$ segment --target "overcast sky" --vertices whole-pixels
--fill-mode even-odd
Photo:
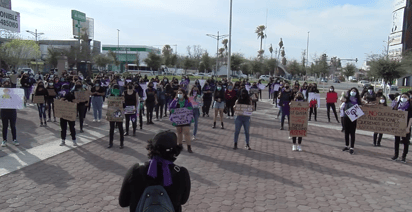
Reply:
[[[268,49],[271,43],[276,48],[281,37],[284,42],[286,57],[289,61],[295,59],[301,61],[302,51],[306,49],[308,31],[310,31],[309,54],[309,62],[316,55],[326,54],[330,57],[336,56],[342,58],[356,58],[360,60],[356,65],[361,67],[368,54],[375,54],[383,51],[391,26],[392,0],[263,0],[233,0],[232,53],[242,53],[246,57],[256,57],[260,42],[254,32],[258,25],[266,25],[267,19],[267,38],[264,42],[266,56],[270,56]],[[46,34],[41,39],[73,39],[72,32],[71,9],[79,10],[95,20],[95,39],[100,41],[104,44],[112,44],[117,45],[117,29],[120,29],[120,45],[156,45],[177,44],[178,54],[186,54],[186,46],[191,45],[199,45],[211,54],[216,54],[216,41],[205,34],[217,34],[217,30],[222,34],[228,34],[229,28],[229,0],[210,0],[206,1],[192,0],[112,0],[72,0],[68,1],[54,0],[12,0],[12,10],[21,12],[21,35],[25,38],[33,38],[25,30],[37,30]]]

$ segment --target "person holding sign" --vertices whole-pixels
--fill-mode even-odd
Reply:
[[[309,121],[311,121],[312,114],[314,114],[314,118],[316,122],[317,120],[317,109],[318,103],[316,99],[309,99],[309,93],[319,93],[319,90],[317,88],[317,84],[315,83],[312,84],[314,85],[309,85],[309,88],[307,94],[307,99],[308,99],[310,104]]]
[[[345,112],[344,126],[345,132],[345,142],[346,146],[341,150],[344,151],[349,151],[350,154],[354,154],[355,134],[356,132],[357,120],[353,121],[353,123]],[[362,103],[359,92],[357,88],[353,87],[348,92],[349,95],[345,103],[345,111],[352,107],[356,105],[362,105]],[[350,148],[349,145],[349,136],[351,137],[350,144]]]
[[[188,124],[180,125],[176,125],[177,135],[177,140],[180,147],[183,147],[183,135],[187,144],[187,148],[189,153],[193,153],[191,146],[190,131],[190,123]],[[177,98],[173,100],[170,104],[171,115],[173,109],[182,108],[192,108],[192,106],[184,89],[180,88],[177,93]],[[185,117],[180,117],[181,121],[185,119]]]
[[[61,118],[60,117],[61,137],[62,140],[60,146],[64,146],[65,144],[67,129],[67,125],[69,125],[69,127],[73,143],[73,146],[77,146],[76,138],[75,121],[71,121]],[[70,102],[77,103],[75,99],[74,93],[70,92],[68,92],[69,90],[69,86],[68,84],[64,84],[62,87],[62,91],[60,93],[59,91],[59,96],[60,100],[57,101],[65,101]]]
[[[394,109],[394,110],[403,111],[408,111],[407,120],[406,136],[401,138],[400,136],[395,136],[395,144],[394,146],[395,154],[391,159],[395,161],[398,160],[399,152],[399,146],[402,140],[404,147],[403,153],[401,158],[401,162],[406,163],[406,157],[408,153],[409,147],[409,142],[411,135],[411,128],[412,120],[411,122],[412,116],[412,105],[410,101],[410,95],[407,93],[403,93],[400,97],[400,99]]]
[[[134,137],[136,133],[137,123],[137,118],[136,114],[139,104],[138,106],[139,100],[138,102],[139,97],[137,93],[133,88],[134,88],[132,84],[130,82],[127,86],[127,90],[125,91],[124,92],[125,110],[126,124],[126,134],[125,132],[124,136],[128,136],[129,134],[129,124],[131,120],[132,122],[133,131],[133,135]],[[132,108],[131,112],[126,112],[126,108]]]
[[[301,145],[303,137],[292,137],[292,141],[293,143],[292,147],[292,151],[302,151],[302,149]],[[304,102],[304,97],[302,93],[301,92],[297,92],[295,96],[294,101],[299,102]],[[306,114],[305,112],[306,118],[305,118],[306,120],[304,121],[307,121],[307,109],[305,110]],[[298,140],[298,145],[296,145],[296,140]]]
[[[48,118],[47,122],[51,122],[51,112],[53,111],[54,122],[56,122],[55,112],[54,107],[54,100],[56,97],[58,92],[56,88],[54,86],[53,80],[50,80],[47,87],[48,95],[48,96],[46,100],[47,106],[49,110],[48,111]]]
[[[116,125],[118,129],[120,134],[120,149],[123,149],[124,145],[124,137],[123,122],[123,118],[122,121],[119,122],[115,121],[110,121],[109,140],[109,146],[106,148],[111,148],[113,147],[114,131]],[[120,97],[122,96],[119,85],[115,84],[111,90],[110,88],[110,97]],[[116,115],[121,116],[124,114],[120,113],[122,114],[118,114]],[[110,100],[109,101],[110,103]],[[108,108],[109,110],[109,107]]]
[[[373,142],[374,146],[381,146],[381,142],[383,135],[384,134],[380,133],[374,132],[373,137]],[[379,97],[379,105],[386,107],[387,107],[386,99],[387,98],[383,95]]]
[[[245,134],[246,143],[245,148],[249,150],[251,150],[249,140],[250,120],[250,116],[237,114],[235,121],[235,130],[234,141],[234,145],[233,149],[237,150],[238,146],[237,144],[238,142],[239,134],[242,126],[243,126]],[[239,105],[252,105],[252,101],[247,90],[243,89],[241,92],[240,98],[235,102],[235,108]]]
[[[97,81],[96,79],[94,87],[91,89],[92,101],[93,113],[94,117],[93,122],[100,122],[102,117],[103,95],[104,97],[105,95],[105,90],[102,86],[101,88],[101,83],[98,79]]]
[[[275,79],[277,80],[273,83],[273,104],[277,105],[275,106],[278,107],[278,101],[277,101],[279,94],[280,88],[281,90],[282,85],[279,79]]]
[[[16,125],[17,117],[17,113],[16,109],[1,109],[0,115],[1,113],[2,127],[3,139],[1,147],[6,147],[7,145],[7,135],[9,123],[10,121],[10,126],[12,134],[13,143],[15,146],[19,146],[19,144],[17,141]],[[10,82],[9,81],[5,81],[3,84],[3,87],[6,88],[11,88]]]
[[[212,92],[212,87],[208,84],[210,83],[206,82],[202,89],[203,95],[203,101],[204,103],[202,109],[203,116],[204,118],[206,114],[208,118],[209,116],[209,112],[212,100],[213,95]]]
[[[212,128],[216,128],[216,121],[218,114],[220,114],[221,128],[222,129],[224,129],[223,118],[223,112],[225,105],[225,94],[222,88],[222,84],[218,84],[214,93],[214,107],[215,111],[214,116],[214,123]]]
[[[330,86],[330,90],[327,94],[326,98],[327,108],[327,112],[328,122],[330,122],[330,110],[332,107],[332,110],[338,123],[340,123],[339,122],[336,110],[335,103],[336,103],[338,99],[338,95],[334,90],[334,86]]]
[[[40,127],[44,127],[43,126],[47,127],[46,116],[46,110],[47,110],[45,102],[48,97],[48,93],[44,86],[44,83],[41,81],[39,81],[36,88],[33,99],[34,98],[39,98],[41,95],[43,99],[41,102],[34,102],[38,104],[37,105],[39,114],[40,122],[41,122]]]
[[[85,132],[83,130],[84,120],[86,112],[86,105],[89,99],[87,95],[87,101],[82,101],[81,103],[79,98],[79,101],[77,103],[77,114],[79,119],[80,125],[80,133],[81,133]],[[74,93],[75,92],[84,92],[85,90],[83,88],[81,81],[77,81],[75,85]]]

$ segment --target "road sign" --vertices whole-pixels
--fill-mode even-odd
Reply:
[[[0,29],[4,29],[19,33],[20,31],[20,13],[14,11],[1,7],[0,8]]]
[[[72,19],[75,20],[82,22],[86,22],[86,14],[76,10],[72,10]]]

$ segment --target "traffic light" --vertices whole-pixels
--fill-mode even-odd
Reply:
[[[358,62],[358,58],[356,58],[355,60],[356,64]]]

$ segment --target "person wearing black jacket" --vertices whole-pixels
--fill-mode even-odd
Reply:
[[[161,185],[166,191],[173,205],[175,212],[182,212],[182,205],[186,204],[189,198],[191,187],[191,181],[189,173],[185,167],[177,166],[173,163],[183,148],[177,145],[177,138],[176,134],[170,131],[161,131],[154,136],[154,138],[148,141],[147,150],[149,151],[148,156],[150,160],[143,165],[135,164],[128,170],[124,178],[119,197],[119,205],[122,207],[129,207],[130,212],[135,212],[142,195],[147,187],[157,185]]]
[[[44,83],[41,81],[39,81],[36,88],[34,95],[37,96],[43,96],[44,98],[44,102],[42,103],[37,103],[38,110],[39,114],[40,122],[41,122],[40,127],[44,127],[43,126],[47,127],[46,116],[46,105],[45,103],[48,97],[48,93],[44,86]],[[43,121],[44,119],[44,123]]]
[[[24,90],[25,98],[25,105],[27,101],[27,100],[31,99],[30,98],[31,89],[33,84],[33,80],[30,80],[29,76],[26,72],[22,77],[20,81],[21,86]]]
[[[146,101],[145,101],[147,112],[147,124],[154,124],[152,120],[153,116],[153,111],[156,104],[158,104],[157,92],[153,87],[153,82],[149,82],[148,84],[148,88],[146,90]]]
[[[289,118],[290,110],[290,106],[289,104],[293,98],[293,94],[288,83],[285,84],[285,89],[282,91],[281,92],[279,96],[279,102],[280,110],[282,111],[281,122],[281,126],[280,130],[283,130],[284,128],[284,122],[286,115],[288,118],[288,124],[290,124],[290,116]]]
[[[2,123],[2,128],[3,138],[2,147],[8,146],[7,145],[7,135],[9,123],[10,121],[10,126],[12,134],[13,143],[15,146],[19,146],[19,143],[17,142],[16,125],[17,117],[17,113],[16,109],[1,109],[0,111]],[[6,88],[11,88],[10,82],[9,81],[5,81],[3,84],[3,87]]]
[[[164,117],[167,117],[167,112],[169,105],[172,100],[172,96],[174,95],[174,92],[172,87],[170,83],[169,82],[168,78],[164,77],[163,81],[164,85],[165,95],[165,100],[164,113]]]
[[[134,106],[137,111],[139,105],[138,104],[139,95],[137,93],[133,88],[133,86],[130,82],[127,86],[127,90],[124,91],[125,107],[130,106]],[[133,131],[133,135],[134,137],[136,133],[137,123],[136,111],[135,112],[134,114],[125,114],[126,122],[126,131],[125,136],[128,136],[129,134],[129,124],[131,120],[132,122]]]
[[[411,137],[411,133],[412,115],[412,104],[410,100],[410,96],[409,93],[403,93],[400,97],[398,102],[394,108],[394,110],[402,111],[406,111],[407,113],[407,124],[406,133],[407,133],[405,137],[395,136],[395,143],[394,147],[395,153],[393,157],[391,159],[395,161],[398,160],[399,152],[399,146],[401,142],[402,142],[404,146],[403,153],[401,158],[401,162],[406,163],[406,157],[408,153],[409,147],[409,141]]]
[[[203,87],[202,91],[203,95],[203,104],[204,102],[202,109],[203,116],[204,118],[206,114],[208,118],[209,116],[209,112],[213,96],[212,92],[212,87],[210,87],[207,81]]]
[[[214,116],[214,123],[212,128],[216,128],[216,121],[218,114],[220,114],[221,128],[222,129],[224,129],[223,116],[224,115],[223,111],[225,107],[225,94],[221,84],[218,84],[214,93],[214,107],[215,111]]]
[[[64,146],[65,144],[67,129],[67,125],[69,125],[71,135],[73,143],[73,146],[77,146],[76,137],[75,125],[75,121],[71,121],[61,118],[60,117],[61,134],[61,138],[62,140],[60,146]],[[60,100],[55,100],[58,101],[66,101],[70,102],[77,103],[73,92],[69,92],[69,86],[70,85],[66,84],[62,86],[61,92],[59,92],[59,96]]]
[[[47,122],[51,122],[51,112],[53,111],[54,122],[56,122],[55,112],[54,107],[54,99],[55,99],[58,92],[58,91],[55,87],[52,79],[50,79],[47,88],[48,94],[49,94],[46,100],[46,102],[48,109],[48,118]],[[50,93],[49,91],[50,89]]]
[[[113,147],[114,131],[116,125],[118,129],[120,134],[120,144],[119,148],[122,149],[123,149],[124,145],[124,134],[123,123],[123,119],[122,122],[120,122],[110,121],[109,140],[109,146],[106,148],[111,148]],[[114,97],[112,96],[120,97],[122,96],[122,92],[121,94],[119,85],[115,84],[114,86],[113,84],[113,89],[110,89],[109,92],[110,92],[109,96]]]

